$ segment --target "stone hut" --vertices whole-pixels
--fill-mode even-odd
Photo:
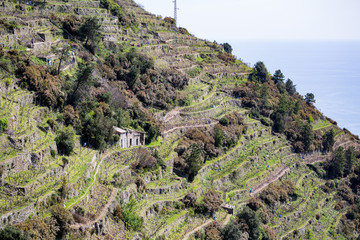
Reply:
[[[228,214],[230,214],[234,215],[234,211],[235,207],[234,206],[229,204],[223,203],[221,206],[222,208],[228,212]]]
[[[120,139],[119,137],[118,146],[121,148],[129,148],[134,146],[138,146],[145,145],[145,133],[143,132],[133,130],[128,128],[124,129],[119,128],[114,126],[115,133],[119,135]]]

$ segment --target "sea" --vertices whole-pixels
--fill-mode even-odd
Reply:
[[[356,135],[360,135],[360,41],[251,41],[243,41],[227,41],[233,47],[233,53],[236,57],[253,66],[258,61],[263,61],[271,75],[279,68],[287,78],[292,80],[300,94],[313,93],[316,101],[315,105],[322,113],[336,121],[341,128],[346,128]]]

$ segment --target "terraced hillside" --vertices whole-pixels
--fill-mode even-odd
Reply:
[[[291,83],[285,83],[267,73],[262,77],[260,64],[251,68],[225,51],[222,45],[197,38],[183,29],[178,29],[171,20],[148,13],[131,0],[103,1],[72,0],[17,3],[5,1],[0,13],[1,22],[0,87],[0,123],[7,121],[0,130],[0,227],[12,232],[18,230],[34,239],[226,239],[226,234],[237,233],[235,239],[263,239],[354,239],[359,235],[358,210],[359,139],[344,129],[339,129],[334,121],[324,116],[310,103],[306,103]],[[146,131],[147,145],[121,149],[112,130],[113,125]],[[79,33],[90,17],[96,17],[98,38]],[[71,137],[66,140],[75,143],[66,155],[60,137],[70,132]]]

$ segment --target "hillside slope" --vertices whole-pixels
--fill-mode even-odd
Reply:
[[[278,74],[271,76],[261,62],[252,69],[224,50],[224,45],[196,38],[183,29],[176,28],[172,18],[162,18],[146,12],[131,0],[113,0],[91,1],[50,1],[21,4],[7,1],[1,9],[0,64],[0,226],[3,234],[18,230],[34,239],[228,239],[231,233],[236,239],[264,239],[355,239],[360,233],[358,198],[360,140],[319,112],[310,101],[297,94],[295,86]],[[113,126],[133,129],[146,132],[146,145],[123,149],[116,144],[119,139],[113,130]],[[234,209],[234,218],[228,214],[229,206]]]

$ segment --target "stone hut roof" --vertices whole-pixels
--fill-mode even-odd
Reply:
[[[228,209],[232,209],[232,211],[235,207],[232,205],[223,203],[221,206],[223,208]]]
[[[116,133],[120,134],[128,132],[126,130],[119,128],[115,126],[113,126],[114,129]]]
[[[143,134],[146,132],[137,131],[129,128],[125,128],[125,130],[115,126],[113,126],[114,129],[116,133],[121,134],[129,132],[143,133]]]

